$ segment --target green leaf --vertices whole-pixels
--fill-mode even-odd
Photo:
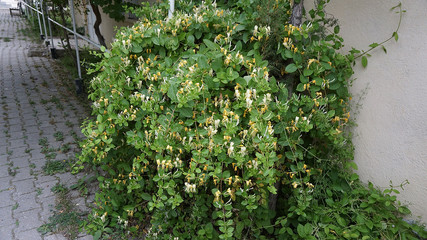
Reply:
[[[337,223],[343,227],[345,227],[347,224],[345,220],[341,217],[340,216],[336,216]]]
[[[239,26],[238,24],[234,30],[236,32],[238,32],[243,30],[247,27],[245,25],[239,24]]]
[[[372,221],[371,220],[367,220],[366,219],[365,224],[371,231],[373,229],[373,225],[374,225]]]
[[[141,196],[141,198],[147,201],[151,201],[152,198],[150,194],[146,193],[142,193]]]
[[[356,163],[352,161],[348,162],[347,163],[347,167],[350,167],[354,169],[354,170],[358,170],[358,167]]]
[[[219,47],[219,45],[207,39],[203,39],[203,41],[207,47],[211,50],[217,50]]]
[[[292,63],[288,65],[285,70],[286,72],[291,73],[295,72],[298,68],[294,63]]]
[[[193,113],[192,109],[190,108],[183,108],[179,110],[181,116],[185,118],[189,118],[192,117]]]
[[[361,62],[363,67],[366,68],[368,63],[367,57],[366,56],[362,56],[362,58]]]
[[[393,32],[393,36],[396,42],[397,42],[399,37],[398,38],[398,33],[397,32]]]
[[[340,29],[339,25],[338,25],[334,27],[334,33],[337,34],[339,33]]]
[[[380,45],[377,43],[373,43],[369,45],[369,47],[374,48]]]
[[[196,32],[195,33],[195,37],[198,39],[200,39],[203,33],[199,31],[198,31]]]
[[[350,176],[350,180],[353,181],[358,180],[359,179],[359,175],[355,173],[354,173]],[[357,164],[356,166],[356,171],[357,169]]]
[[[167,95],[172,101],[177,101],[177,94],[178,90],[176,85],[175,84],[171,84],[168,90]]]
[[[306,236],[304,226],[300,224],[298,224],[297,229],[298,234],[300,237],[304,237]]]
[[[195,45],[194,44],[195,39],[193,35],[189,35],[188,37],[187,35],[187,45],[191,46]]]
[[[303,92],[304,90],[304,83],[299,83],[297,86],[296,90],[300,92]]]
[[[96,232],[95,233],[93,236],[93,240],[97,240],[100,239],[101,235],[102,235],[102,231],[100,230],[99,230]]]
[[[311,75],[312,73],[313,75],[313,70],[309,69],[304,69],[303,73],[304,77],[305,75],[306,77]]]
[[[154,37],[150,40],[152,40],[153,44],[158,45],[160,45],[160,42],[158,37]]]
[[[269,193],[276,194],[277,194],[277,189],[273,186],[268,186],[267,189],[271,192]]]
[[[142,47],[140,45],[134,44],[132,47],[132,52],[137,53],[143,52],[141,51],[143,50]]]

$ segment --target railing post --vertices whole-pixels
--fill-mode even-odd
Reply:
[[[173,0],[169,0],[169,8],[170,6],[168,13],[168,19],[171,19],[172,18],[175,6],[175,1]]]
[[[50,50],[51,54],[51,57],[54,59],[58,58],[57,57],[56,51],[53,39],[53,34],[50,20],[49,19],[49,10],[47,6],[46,8],[46,12],[47,16],[48,24],[50,34],[51,42],[50,40],[51,46]]]
[[[45,37],[44,36],[41,23],[40,17],[40,13],[38,11],[37,13],[38,20],[40,31],[40,36],[41,40],[44,40]],[[35,3],[38,4],[40,7],[40,3]]]
[[[44,30],[44,34],[45,38],[44,36],[46,46],[48,45],[48,41],[46,39],[48,35],[47,34],[46,22],[44,12],[44,7],[43,0],[41,0],[40,3],[40,9],[42,14],[43,22]]]
[[[71,7],[71,13],[73,28],[75,43],[76,57],[76,61],[77,65],[78,73],[79,78],[75,80],[76,85],[77,89],[77,93],[81,93],[83,92],[83,88],[81,72],[80,60],[79,51],[78,39],[77,38],[76,29],[74,5],[74,1],[72,0],[71,0],[71,4],[70,9]]]

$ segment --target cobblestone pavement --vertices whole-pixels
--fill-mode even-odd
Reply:
[[[66,172],[49,175],[45,172],[50,163],[67,163],[73,160],[77,151],[78,138],[82,137],[79,128],[83,118],[89,116],[88,110],[74,93],[74,89],[66,86],[63,82],[64,76],[58,73],[59,67],[47,56],[30,57],[29,51],[39,50],[40,53],[47,50],[40,44],[35,44],[33,40],[26,36],[27,28],[26,20],[18,16],[10,17],[8,10],[0,10],[0,217],[0,240],[39,240],[67,239],[62,235],[49,233],[42,235],[37,229],[44,224],[49,222],[49,217],[53,215],[54,208],[57,203],[56,196],[50,189],[59,183],[70,187],[84,177],[82,173],[76,176]],[[74,205],[79,211],[88,211],[87,207],[90,202],[87,196],[77,193],[71,193],[71,198]],[[92,239],[91,237],[80,234],[76,239]]]

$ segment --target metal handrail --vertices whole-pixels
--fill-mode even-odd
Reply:
[[[51,22],[69,32],[74,35],[76,55],[76,59],[78,74],[79,78],[76,80],[77,90],[78,93],[82,91],[82,77],[80,61],[79,49],[78,38],[80,38],[89,43],[95,46],[100,49],[102,49],[102,45],[101,45],[86,37],[76,32],[76,28],[74,10],[74,4],[73,0],[71,0],[71,14],[73,25],[73,30],[72,30],[50,18],[47,11],[47,18],[49,26],[50,36],[52,44],[51,53],[52,57],[54,57],[55,47],[54,49],[53,36],[51,26]],[[39,14],[41,14],[43,18],[43,23],[46,37],[47,33],[45,19],[45,15],[43,5],[43,0],[40,3],[40,7],[41,11],[38,10],[26,3],[27,2],[19,1],[27,7],[31,9],[36,12],[37,12],[39,25],[40,27],[40,31],[42,34],[42,29],[41,22]],[[111,52],[107,49],[105,49],[106,52]]]
[[[69,32],[76,35],[80,38],[90,43],[100,49],[101,49],[102,45],[101,45],[86,37],[76,32],[75,32],[67,27],[61,24],[49,17],[47,17],[49,21],[50,21],[55,24]],[[22,3],[30,8],[34,11],[39,12],[37,13],[42,14],[42,12],[36,9],[24,2],[22,2]],[[106,51],[108,51],[107,49]]]
[[[99,44],[76,32],[75,32],[72,30],[66,27],[61,24],[50,18],[48,18],[49,20],[50,21],[55,24],[63,28],[69,32],[74,34],[78,36],[80,38],[92,44],[93,45],[94,45],[99,48],[100,48],[103,46]]]

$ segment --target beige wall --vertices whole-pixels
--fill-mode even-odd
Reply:
[[[132,26],[135,22],[135,20],[131,20],[127,19],[125,21],[117,22],[113,19],[111,19],[108,15],[103,12],[101,8],[100,9],[102,20],[102,22],[100,26],[100,30],[104,37],[107,47],[109,47],[113,40],[116,34],[116,29],[120,29],[120,27],[128,26]]]
[[[379,187],[388,187],[391,180],[395,186],[406,180],[410,182],[397,198],[408,204],[414,216],[421,216],[423,221],[427,224],[427,104],[424,102],[427,98],[427,0],[403,0],[402,5],[407,11],[404,16],[399,34],[399,42],[392,41],[385,44],[389,54],[384,53],[380,48],[374,51],[369,59],[368,67],[364,69],[358,64],[355,68],[355,80],[351,89],[354,96],[354,104],[353,111],[358,126],[354,128],[355,160],[359,167],[358,173],[363,181],[371,181]],[[392,0],[379,0],[375,1],[367,0],[339,0],[330,2],[326,10],[337,18],[341,26],[341,33],[344,38],[347,51],[352,46],[361,49],[368,49],[368,45],[373,42],[380,42],[388,38],[397,26],[399,18],[398,14],[388,11],[399,2]]]

